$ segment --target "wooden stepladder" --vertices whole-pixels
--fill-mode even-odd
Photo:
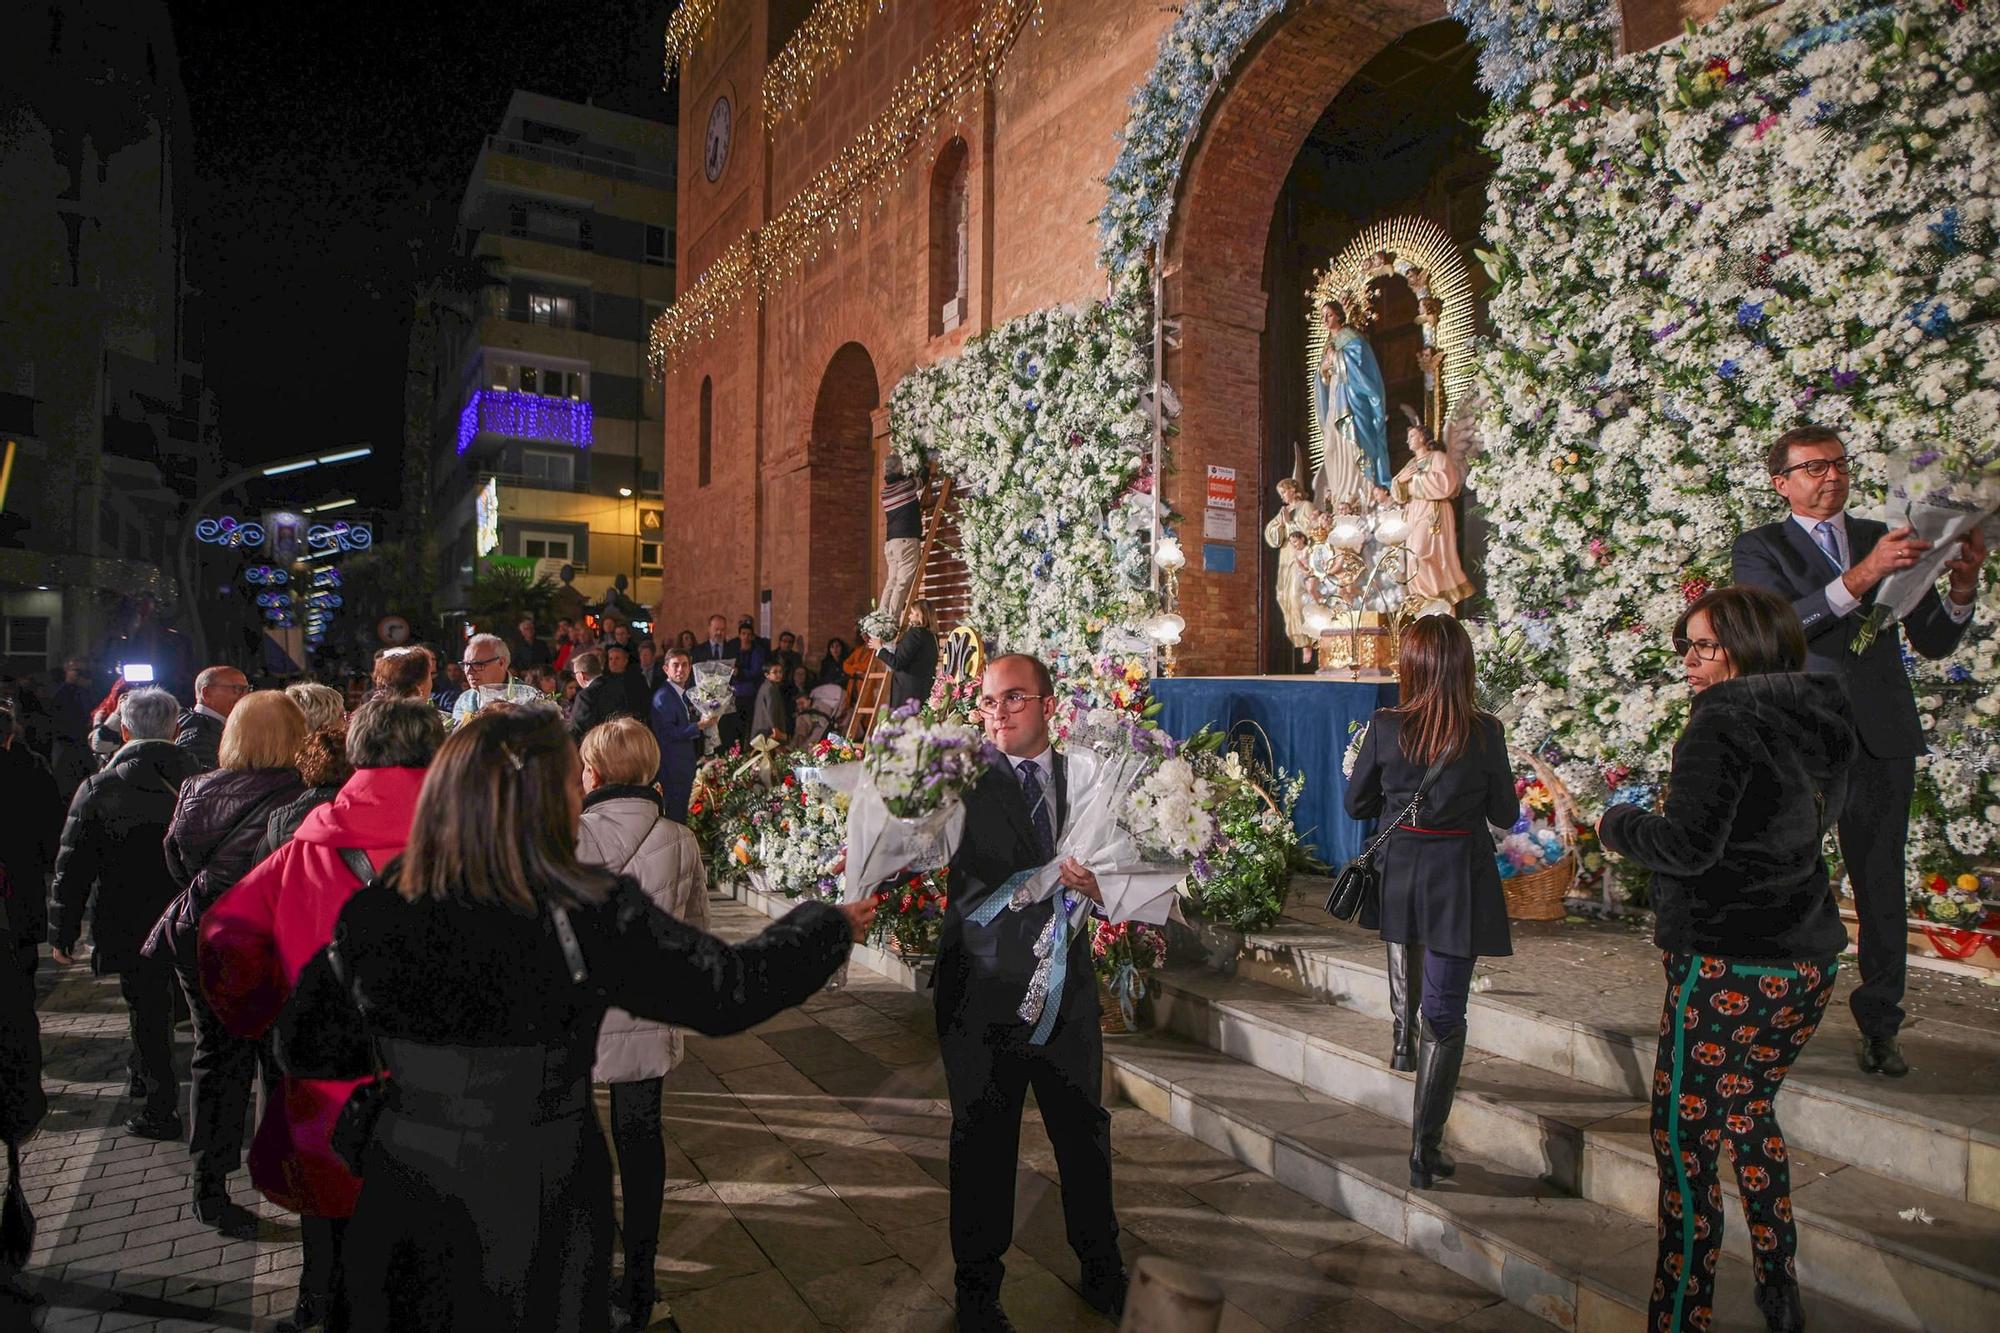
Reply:
[[[961,555],[952,478],[942,478],[935,497],[926,514],[918,571],[901,606],[887,608],[900,624],[908,605],[921,597],[929,600],[938,616],[941,637],[961,622],[969,604],[969,577]],[[862,740],[889,705],[891,673],[879,658],[874,659],[857,692],[856,705],[849,723],[849,739]]]

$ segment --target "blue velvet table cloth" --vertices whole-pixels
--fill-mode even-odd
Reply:
[[[1276,768],[1306,774],[1306,783],[1294,815],[1295,826],[1319,859],[1336,868],[1361,852],[1368,828],[1344,814],[1345,781],[1341,761],[1350,737],[1350,725],[1365,722],[1377,708],[1395,704],[1398,693],[1395,684],[1304,676],[1278,677],[1155,677],[1150,686],[1161,707],[1158,724],[1178,739],[1186,739],[1208,724],[1230,736],[1240,728],[1269,742],[1254,747],[1258,758]]]

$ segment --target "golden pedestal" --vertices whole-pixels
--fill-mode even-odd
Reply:
[[[1395,630],[1390,616],[1379,612],[1363,612],[1321,633],[1318,645],[1320,672],[1327,673],[1345,672],[1371,675],[1394,674],[1397,648]]]

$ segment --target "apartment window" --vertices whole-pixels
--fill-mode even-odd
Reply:
[[[572,560],[572,539],[570,534],[538,532],[522,532],[522,552],[525,557],[533,559],[558,559],[566,561]]]
[[[661,543],[647,541],[640,543],[641,572],[656,574],[661,571]]]
[[[658,495],[662,493],[662,475],[659,470],[649,469],[640,469],[640,489],[643,494]]]
[[[713,408],[713,393],[712,378],[705,377],[700,388],[699,400],[698,447],[698,485],[705,487],[711,483],[711,447]]]
[[[46,657],[48,652],[50,620],[46,617],[11,616],[6,618],[6,654],[11,657]]]
[[[668,259],[667,229],[662,226],[647,225],[645,229],[645,262],[654,265],[664,265]]]
[[[573,484],[575,479],[575,456],[569,453],[557,453],[534,450],[523,450],[521,462],[521,475],[529,479],[566,487]]]
[[[575,326],[576,304],[573,298],[532,292],[529,296],[529,323],[562,328],[571,328]]]
[[[489,376],[489,387],[500,390],[518,390],[525,393],[583,401],[587,398],[587,373],[504,362],[493,362]]]

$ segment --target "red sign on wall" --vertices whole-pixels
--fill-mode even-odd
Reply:
[[[1206,504],[1210,507],[1235,509],[1237,497],[1236,469],[1210,465],[1207,468],[1207,489]]]

